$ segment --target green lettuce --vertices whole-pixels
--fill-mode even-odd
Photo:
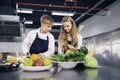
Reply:
[[[85,55],[85,60],[84,65],[87,67],[93,68],[97,68],[98,66],[98,62],[96,58],[88,55],[86,57]]]

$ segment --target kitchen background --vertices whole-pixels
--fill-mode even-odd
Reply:
[[[109,6],[109,9],[107,15],[103,17],[99,16],[94,16],[91,18],[82,23],[81,25],[84,26],[82,30],[79,32],[83,35],[84,39],[84,45],[86,45],[89,49],[94,51],[95,55],[99,62],[99,64],[107,66],[116,68],[120,69],[120,62],[119,64],[120,58],[120,11],[118,11],[120,8],[120,2],[117,2]]]
[[[91,17],[85,21],[78,25],[79,31],[81,35],[82,35],[84,40],[83,41],[83,45],[87,46],[89,50],[90,50],[94,51],[95,55],[95,56],[98,60],[99,64],[103,66],[108,66],[116,69],[120,69],[120,62],[119,64],[120,58],[120,24],[120,0],[117,0],[112,4],[107,7],[109,9],[106,12],[102,11],[98,12],[106,15],[104,16],[95,15]],[[18,53],[22,54],[21,43],[24,39],[26,35],[29,31],[33,29],[34,28],[25,28],[25,24],[19,23],[21,24],[17,23],[17,20],[19,19],[15,19],[16,23],[15,23],[17,27],[15,30],[15,31],[18,30],[17,33],[16,35],[12,35],[12,37],[5,37],[1,36],[0,39],[0,52],[3,53],[10,53],[10,54],[14,53]],[[57,40],[59,33],[59,31],[58,30],[54,30],[58,33],[53,33],[54,36],[55,34],[56,44],[56,48],[55,52],[57,53]],[[5,23],[1,22],[0,25],[3,26],[3,24]],[[0,32],[2,32],[2,29],[0,29]],[[1,17],[0,15],[0,19],[2,19]],[[9,15],[8,17],[10,18]],[[21,29],[19,30],[17,29]],[[19,27],[20,25],[20,28]]]

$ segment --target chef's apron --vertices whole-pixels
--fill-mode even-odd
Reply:
[[[42,53],[47,51],[48,50],[49,38],[47,35],[47,40],[46,40],[39,38],[38,39],[38,34],[37,32],[36,37],[32,44],[30,48],[30,52],[29,50],[30,54],[36,53],[34,54],[37,54]]]

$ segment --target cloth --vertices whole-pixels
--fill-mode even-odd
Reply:
[[[47,35],[47,40],[46,40],[39,38],[38,39],[38,34],[37,32],[36,37],[30,48],[30,52],[29,50],[30,54],[36,53],[37,54],[46,52],[48,50],[49,38]]]

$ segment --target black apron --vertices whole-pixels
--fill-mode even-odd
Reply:
[[[49,38],[47,35],[47,40],[44,40],[40,38],[38,38],[38,34],[37,32],[36,37],[32,44],[30,48],[30,52],[29,50],[30,54],[36,53],[34,54],[37,54],[42,53],[47,51],[48,50]]]

